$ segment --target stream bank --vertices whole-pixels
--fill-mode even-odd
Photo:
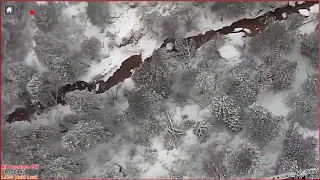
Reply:
[[[315,4],[319,2],[316,1],[314,2],[306,2],[302,4],[297,4],[297,2],[295,6],[290,6],[288,5],[284,7],[278,8],[274,11],[271,11],[252,19],[242,19],[233,23],[229,26],[227,26],[215,31],[212,30],[196,36],[189,37],[186,39],[193,39],[196,43],[197,48],[201,47],[204,43],[208,42],[211,38],[218,33],[223,34],[227,34],[241,32],[245,31],[239,31],[235,32],[234,29],[239,28],[249,29],[252,32],[249,34],[245,32],[246,36],[254,36],[264,31],[268,24],[264,23],[270,18],[273,18],[277,20],[284,20],[283,13],[289,15],[293,13],[299,13],[299,9],[308,9]],[[137,68],[141,65],[142,61],[142,57],[140,53],[140,55],[134,55],[127,59],[122,63],[120,68],[106,81],[98,81],[94,83],[90,83],[82,81],[78,81],[72,84],[67,84],[59,88],[57,98],[57,102],[61,104],[65,104],[64,97],[66,93],[71,91],[78,90],[83,90],[94,91],[99,94],[100,93],[104,93],[112,87],[128,78],[132,76],[132,70]],[[17,121],[31,121],[31,116],[36,112],[40,113],[44,108],[41,104],[35,103],[25,102],[25,108],[18,108],[13,112],[6,117],[6,122],[11,123]],[[165,47],[167,43],[174,42],[174,39],[167,39],[160,47]],[[153,57],[150,57],[145,60],[150,61]]]

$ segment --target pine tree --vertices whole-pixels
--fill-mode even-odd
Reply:
[[[286,137],[283,144],[284,144],[283,150],[281,154],[277,163],[277,170],[279,174],[283,173],[294,172],[297,170],[303,170],[307,169],[314,168],[318,165],[318,157],[317,148],[318,140],[313,137],[309,137],[305,138],[303,136],[299,131],[298,133],[298,129],[291,125],[289,129],[286,133]]]
[[[255,169],[259,166],[259,152],[258,148],[247,142],[241,142],[235,147],[227,149],[227,153],[225,159],[227,165],[228,173],[232,174],[233,176],[238,178],[247,176],[252,174]]]
[[[268,110],[263,108],[262,106],[254,104],[246,110],[246,114],[245,119],[249,121],[249,129],[250,137],[253,141],[262,146],[263,146],[275,139],[279,134],[280,130],[280,122],[282,121],[283,117],[273,116]]]
[[[99,103],[97,95],[92,92],[76,90],[77,91],[72,91],[67,93],[65,97],[65,99],[66,103],[70,105],[71,109],[79,115],[83,116],[86,115],[87,115],[99,109]]]
[[[242,130],[243,126],[241,119],[242,113],[242,111],[240,107],[236,105],[232,99],[227,95],[226,94],[222,94],[222,95],[214,97],[212,100],[212,112],[217,118],[219,122],[225,123],[228,129],[236,132]]]
[[[70,151],[76,152],[74,151],[80,150],[80,151],[85,148],[90,148],[104,142],[108,141],[113,135],[106,131],[106,130],[101,124],[101,123],[95,120],[93,120],[88,122],[86,121],[81,121],[77,124],[75,126],[73,130],[67,132],[62,138],[62,146]]]

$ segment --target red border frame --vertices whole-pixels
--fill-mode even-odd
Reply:
[[[320,87],[320,83],[318,80],[318,113],[320,110],[320,100],[319,93]],[[3,3],[3,1],[0,1],[0,7],[1,5],[0,14],[1,12],[0,20],[2,24]],[[0,49],[1,51],[1,55],[0,60],[1,62],[0,67],[2,72],[2,44],[1,45]],[[2,95],[2,78],[0,78],[0,91]],[[2,118],[2,103],[0,103],[0,114]],[[18,0],[18,1],[19,2],[23,2],[34,1],[32,0]],[[320,146],[320,131],[318,130],[319,135],[318,142],[319,146],[318,147]],[[319,120],[318,118],[318,129],[320,129],[320,119],[318,115]],[[239,2],[239,0],[227,0],[229,2]],[[0,132],[2,136],[2,122],[0,125]],[[2,138],[0,138],[0,147],[2,150]],[[132,0],[128,2],[140,2],[142,1],[136,0]],[[318,158],[320,158],[320,148],[318,148]],[[0,33],[0,42],[2,43],[2,33]],[[6,2],[18,2],[16,1],[12,0],[7,0]],[[318,168],[320,168],[320,159],[318,159]],[[202,0],[196,0],[199,2],[206,2],[208,1]],[[257,0],[244,0],[250,2],[254,2]],[[172,180],[172,177],[171,179],[164,178],[160,180]],[[0,155],[0,160],[2,163],[2,152]],[[204,178],[206,179],[200,179],[203,180],[213,180],[209,178]],[[318,71],[320,71],[320,62],[318,65]],[[219,2],[227,1],[225,0],[216,0],[214,1],[221,1]],[[159,0],[163,2],[167,1],[171,1],[169,0]],[[319,21],[320,23],[320,12],[318,15]],[[138,179],[135,179],[126,178],[124,179],[136,180]],[[320,1],[318,0],[319,4],[318,5],[320,10]],[[91,2],[97,0],[86,0]],[[177,1],[187,1],[185,0],[174,0]],[[83,180],[87,179],[89,178],[80,178]],[[154,179],[144,179],[147,180],[156,180]],[[68,0],[71,1],[79,1],[77,0]],[[118,1],[116,0],[107,0],[110,1]],[[320,37],[320,33],[318,30],[318,34]],[[158,1],[156,0],[148,0],[151,1]],[[319,52],[319,59],[320,57],[320,50]],[[320,80],[320,73],[318,77]],[[38,0],[41,1],[47,1],[45,0]],[[277,0],[280,1],[286,1],[284,0]],[[268,0],[262,0],[265,1],[267,1],[268,3]],[[53,1],[51,0],[46,0],[49,1]],[[123,0],[118,0],[121,1],[125,1]],[[269,1],[273,1],[275,0],[270,0]],[[306,0],[309,1],[313,1],[311,0]],[[318,43],[320,44],[320,40]],[[0,175],[1,177],[1,173],[0,171]],[[320,180],[320,176],[319,174],[319,178]],[[93,179],[95,178],[90,178]]]

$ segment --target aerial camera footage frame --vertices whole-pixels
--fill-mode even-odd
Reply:
[[[287,1],[269,2],[202,2],[132,1],[88,2],[58,1],[52,2],[38,1],[22,2],[1,1],[1,46],[2,50],[1,107],[1,148],[1,179],[16,178],[32,179],[53,178],[121,178],[148,179],[152,178],[247,179],[285,179],[296,178],[319,179],[319,165],[318,80],[319,44],[318,40],[319,12],[319,2],[291,2]]]

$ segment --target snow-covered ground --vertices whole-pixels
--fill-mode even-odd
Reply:
[[[94,77],[98,75],[106,75],[102,80],[106,80],[113,75],[116,70],[120,68],[122,62],[133,55],[142,54],[142,60],[144,60],[152,55],[153,51],[159,48],[165,38],[160,39],[152,33],[145,30],[141,20],[148,12],[140,13],[138,8],[130,8],[129,6],[121,5],[121,2],[109,2],[111,16],[113,20],[112,24],[107,24],[106,28],[109,33],[116,35],[115,40],[105,35],[107,32],[101,33],[100,29],[94,26],[89,22],[84,20],[87,3],[86,2],[82,2],[76,5],[71,5],[62,12],[63,16],[69,17],[85,28],[84,34],[88,37],[94,36],[98,38],[103,44],[102,52],[101,56],[103,57],[99,63],[93,63],[90,68],[87,74],[83,76],[82,80],[89,81]],[[209,30],[217,30],[223,27],[231,25],[234,22],[244,18],[253,18],[251,14],[257,14],[257,12],[252,12],[243,16],[240,16],[234,19],[227,19],[221,20],[221,18],[209,10],[208,7],[199,6],[194,8],[194,13],[198,15],[195,20],[197,29],[189,32],[183,32],[184,36],[187,37],[194,36],[205,32]],[[158,3],[157,5],[152,7],[152,12],[156,11],[163,16],[185,5],[182,3]],[[125,37],[128,39],[134,35],[135,42],[121,47],[119,47]],[[141,2],[138,6],[146,6],[147,2]],[[268,11],[269,9],[265,8],[260,14]]]
[[[141,22],[141,15],[137,12],[139,9],[126,6],[120,6],[115,2],[110,3],[111,15],[113,21],[106,29],[111,33],[116,35],[115,39],[105,35],[101,30],[82,18],[85,14],[87,3],[82,2],[76,5],[71,5],[62,12],[64,16],[71,18],[85,28],[84,33],[86,37],[96,36],[103,43],[103,47],[101,57],[105,57],[99,62],[94,62],[91,66],[87,74],[82,77],[82,80],[89,81],[99,74],[106,75],[102,80],[107,80],[116,70],[120,68],[122,62],[133,55],[142,54],[143,60],[151,56],[154,50],[159,48],[164,39],[155,38],[152,33],[146,33],[142,35],[138,35],[144,28]],[[90,164],[88,170],[84,175],[89,178],[101,173],[104,169],[102,165],[105,161],[110,161],[123,167],[130,171],[129,165],[136,166],[139,170],[139,178],[153,178],[168,177],[171,170],[176,168],[175,160],[179,160],[190,159],[189,149],[196,146],[200,146],[200,144],[196,136],[192,133],[192,130],[188,130],[184,136],[182,146],[176,149],[169,151],[165,149],[162,136],[153,138],[150,149],[155,149],[158,155],[152,160],[146,160],[145,153],[146,147],[135,145],[137,149],[137,153],[133,158],[128,156],[130,148],[134,144],[126,143],[119,143],[120,137],[113,138],[112,141],[82,153],[87,157]],[[231,23],[244,18],[251,18],[251,14],[235,19],[221,21],[220,16],[213,19],[209,18],[216,16],[206,9],[198,8],[198,29],[185,34],[185,36],[192,36],[203,33],[209,30],[216,30],[231,25]],[[181,115],[188,115],[189,119],[200,122],[206,120],[210,113],[196,104],[189,104],[182,107],[172,102],[167,102],[168,106],[174,122],[178,124],[182,122]],[[244,33],[234,33],[227,35],[229,40],[218,50],[223,59],[224,58],[227,64],[232,65],[240,62],[241,51],[238,49],[244,46],[245,42],[243,37]],[[281,92],[277,94],[272,94],[268,92],[263,92],[259,94],[257,103],[270,111],[273,115],[280,116],[286,116],[290,109],[283,101],[286,96],[289,92]],[[256,173],[256,177],[260,177],[273,172],[264,172],[275,166],[276,160],[281,151],[284,134],[280,134],[277,141],[268,145],[264,151],[262,157],[263,161],[261,171]],[[288,57],[298,60],[298,70],[292,91],[299,92],[301,83],[307,78],[306,69],[311,76],[316,71],[308,65],[305,57],[301,55],[299,49],[295,48],[292,54],[288,54]],[[234,138],[229,135],[225,132],[216,132],[210,137],[215,137],[202,146],[207,145],[215,141],[222,141],[227,144],[230,140],[232,144],[241,139],[240,135]],[[314,5],[310,12],[306,10],[301,10],[300,13],[309,17],[306,21],[312,20],[319,12],[318,5]],[[301,33],[310,33],[316,26],[317,22],[311,22],[300,28]],[[51,112],[59,115],[71,112],[69,106],[59,106]],[[121,112],[127,108],[128,104],[123,96],[116,104]],[[123,38],[129,38],[133,35],[137,37],[135,42],[124,46],[119,46],[122,42]],[[307,136],[314,136],[319,139],[318,132],[314,132],[301,128],[301,131]],[[161,13],[166,12],[166,5],[159,3],[154,9]],[[125,88],[133,89],[134,84],[130,78],[124,81]],[[30,51],[27,62],[36,62],[34,52]],[[36,119],[45,119],[49,121],[42,121],[40,122],[49,122],[51,121],[45,117],[39,117]],[[285,122],[282,127],[285,131],[288,127]],[[39,121],[32,121],[32,126]],[[28,122],[20,122],[24,123],[23,128]],[[169,6],[174,9],[176,6]]]
[[[191,157],[188,154],[188,149],[192,146],[200,146],[196,136],[192,132],[192,130],[188,130],[182,144],[184,145],[179,148],[168,152],[163,146],[163,140],[160,136],[153,139],[151,148],[156,149],[158,153],[157,160],[151,164],[149,164],[144,161],[136,160],[142,158],[144,151],[140,151],[141,154],[137,155],[135,163],[139,166],[142,178],[151,178],[168,177],[170,170],[176,168],[175,161],[179,159],[187,159]],[[275,142],[272,143],[267,146],[262,153],[262,159],[261,172],[256,172],[256,177],[271,175],[275,172],[270,171],[275,165],[277,159],[281,152],[285,129],[289,127],[285,122],[282,126],[283,131],[282,132]],[[282,92],[275,94],[264,92],[259,94],[257,103],[261,105],[277,116],[286,116],[290,109],[283,101],[286,96],[287,96],[288,92]],[[240,52],[238,51],[238,47],[242,47],[245,43],[242,37],[245,33],[233,33],[228,35],[229,41],[219,50],[220,54],[228,63],[232,64],[239,63],[233,60],[239,60]],[[180,115],[187,114],[190,119],[197,121],[203,121],[206,113],[208,113],[196,104],[192,104],[182,107],[177,106],[171,103],[170,106],[172,116],[176,123],[182,120]],[[294,83],[294,87],[293,91],[298,91],[302,82],[307,78],[306,70],[307,68],[310,75],[316,72],[306,63],[307,61],[305,57],[301,55],[299,49],[295,48],[292,54],[289,54],[288,57],[298,60],[298,70],[296,79]],[[127,156],[125,151],[127,145],[123,145],[120,152],[113,152],[116,154],[112,154],[112,161],[121,165],[126,166],[125,164],[124,156]],[[312,31],[308,29],[315,28],[316,23],[309,23],[302,27],[301,28],[301,33],[307,33]],[[314,136],[318,139],[318,132],[313,132],[301,128],[301,131],[307,136]],[[314,14],[319,11],[312,11],[314,12],[307,14],[312,18]],[[237,138],[231,142],[239,141]],[[204,29],[210,27],[203,27]],[[219,135],[222,136],[223,132]],[[221,24],[223,27],[225,24]],[[200,34],[198,32],[194,34]],[[127,161],[131,161],[128,158]]]
[[[186,132],[181,148],[170,151],[166,150],[163,146],[163,140],[160,136],[153,139],[151,148],[156,149],[158,154],[156,162],[150,163],[143,161],[142,162],[144,151],[140,149],[134,161],[140,170],[140,177],[145,178],[150,178],[169,177],[169,170],[175,168],[174,160],[182,159],[186,159],[190,158],[188,154],[188,148],[199,145],[197,138],[190,130]],[[101,73],[110,72],[106,79],[119,67],[120,63],[130,56],[136,54],[143,52],[145,58],[151,55],[154,49],[158,48],[162,41],[157,41],[147,35],[143,38],[139,39],[137,44],[132,44],[119,48],[115,47],[111,51],[105,47],[105,52],[112,52],[108,58],[102,60],[101,64],[96,64],[92,66],[92,70],[83,79],[88,80],[96,74]],[[290,109],[283,101],[288,92],[282,92],[275,94],[264,92],[259,94],[257,103],[261,105],[277,116],[286,116]],[[274,143],[269,144],[262,153],[262,162],[261,172],[256,173],[257,177],[275,173],[265,171],[272,169],[275,165],[277,158],[281,154],[282,142],[284,138],[283,132]],[[231,65],[237,63],[241,54],[237,47],[242,47],[245,43],[242,37],[245,33],[233,33],[228,35],[229,40],[219,51],[221,56]],[[176,123],[180,123],[182,114],[187,114],[190,119],[198,121],[203,121],[207,112],[194,103],[181,108],[171,103],[172,116]],[[296,47],[292,54],[289,54],[288,57],[298,60],[298,70],[293,91],[298,91],[302,82],[307,78],[306,69],[310,75],[316,72],[308,65],[305,57],[301,55],[299,50]],[[114,31],[119,31],[118,35],[125,37],[131,31],[127,29],[140,30],[138,18],[129,19],[134,14],[136,9],[129,9],[125,14],[118,13],[118,18],[124,20],[125,25],[123,29],[120,22],[116,23],[108,29],[114,28]],[[213,23],[207,19],[200,16],[198,21],[200,25],[198,30],[185,34],[188,36],[199,34],[208,30],[217,29],[231,24],[234,20],[221,22],[219,18]],[[128,161],[133,161],[127,156],[129,144],[125,144],[119,147],[122,151],[112,152],[112,161],[125,167]],[[317,10],[318,5],[314,5],[311,9],[311,12],[304,10],[299,13],[311,17],[306,20],[307,21],[315,17],[319,11]],[[301,26],[301,33],[309,33],[315,28],[316,22]],[[91,27],[87,22],[88,29],[86,33],[88,37],[95,35],[99,30]],[[318,138],[318,133],[301,129],[307,137],[311,135]],[[107,44],[109,39],[100,35],[99,38]],[[282,126],[284,132],[289,126],[285,123]],[[94,154],[98,150],[94,149],[87,154]],[[106,149],[108,145],[102,145],[98,148]],[[92,164],[91,174],[94,174],[94,164]],[[132,85],[132,83],[129,78],[127,81]],[[225,140],[231,137],[224,137]],[[125,22],[126,19],[131,22]],[[219,137],[223,135],[222,132]]]

